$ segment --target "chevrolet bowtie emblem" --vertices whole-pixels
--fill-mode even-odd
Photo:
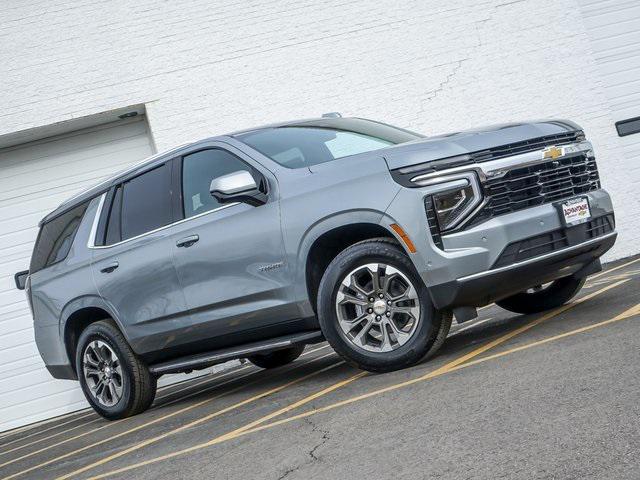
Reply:
[[[553,147],[549,147],[544,150],[543,151],[543,159],[548,159],[546,158],[555,159],[559,157],[562,156],[563,152],[562,148],[554,146]]]

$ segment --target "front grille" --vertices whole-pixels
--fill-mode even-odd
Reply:
[[[410,165],[392,170],[391,175],[397,183],[409,188],[417,187],[410,179],[425,174],[448,170],[448,169],[481,163],[505,157],[543,149],[549,146],[566,145],[584,140],[584,133],[580,131],[570,132],[534,138],[527,140],[499,146],[466,154],[429,161],[418,164]]]
[[[584,242],[604,235],[613,232],[615,227],[615,221],[613,213],[590,220],[590,221],[576,226],[560,229],[511,243],[505,248],[492,267],[492,269],[506,266],[565,248],[578,245]]]
[[[509,170],[504,176],[487,181],[483,185],[486,203],[469,224],[474,225],[496,216],[514,212],[527,208],[548,203],[592,191],[600,188],[600,181],[595,158],[581,154],[561,158],[538,164]]]
[[[472,153],[471,156],[475,162],[484,162],[537,150],[541,150],[548,146],[554,145],[563,145],[577,142],[584,139],[584,134],[580,131],[571,132],[544,136],[492,148]]]

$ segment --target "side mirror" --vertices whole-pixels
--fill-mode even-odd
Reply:
[[[210,185],[210,192],[212,196],[222,204],[227,203],[239,202],[257,206],[264,204],[267,200],[266,189],[266,179],[261,176],[259,186],[250,171],[243,170],[230,173],[213,179]]]
[[[25,290],[26,285],[29,274],[28,270],[24,271],[22,271],[15,274],[14,278],[15,280],[16,288],[20,290]]]

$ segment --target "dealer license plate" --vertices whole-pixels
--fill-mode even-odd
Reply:
[[[584,197],[576,198],[560,203],[560,212],[566,226],[575,225],[583,223],[587,221],[591,218],[590,206],[589,205],[588,198]]]

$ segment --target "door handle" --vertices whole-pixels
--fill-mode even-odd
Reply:
[[[187,248],[199,241],[199,236],[197,235],[192,235],[181,239],[176,242],[176,246],[180,248],[182,247]]]
[[[110,273],[112,272],[119,267],[119,263],[116,261],[104,267],[100,270],[103,273]]]

